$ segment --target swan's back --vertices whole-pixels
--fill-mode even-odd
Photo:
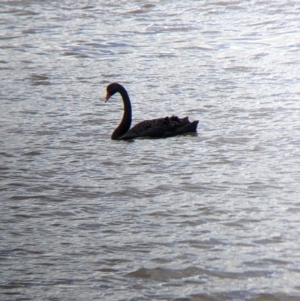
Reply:
[[[160,138],[164,138],[181,134],[189,132],[195,132],[197,128],[198,121],[190,122],[188,117],[183,118],[179,118],[176,116],[170,116],[172,117],[159,118],[150,120],[146,120],[139,123],[134,126],[120,138],[122,139],[132,139],[140,137]]]

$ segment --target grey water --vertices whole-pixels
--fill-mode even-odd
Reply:
[[[0,184],[0,263],[0,300],[300,300],[300,2],[283,0],[181,1],[176,0],[92,1],[0,1]],[[122,102],[118,94],[104,104],[105,88],[111,82],[120,82],[127,89],[132,101],[134,123],[142,120],[173,115],[199,120],[198,133],[158,140],[112,141],[110,136],[122,117]]]

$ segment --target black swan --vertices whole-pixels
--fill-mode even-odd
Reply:
[[[119,125],[112,134],[111,139],[116,140],[132,139],[140,137],[160,138],[164,138],[178,135],[191,132],[196,132],[198,123],[198,120],[191,122],[189,121],[188,117],[180,118],[176,116],[167,117],[148,120],[143,121],[137,124],[130,129],[132,117],[132,113],[131,104],[128,94],[125,88],[121,85],[117,83],[112,83],[107,86],[107,92],[105,102],[107,102],[109,98],[118,92],[120,93],[123,101],[124,109],[123,117]]]

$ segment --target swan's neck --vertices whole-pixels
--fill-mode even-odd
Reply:
[[[114,131],[111,137],[114,140],[120,139],[129,129],[131,125],[132,115],[131,105],[129,97],[127,92],[123,87],[119,87],[119,91],[118,91],[121,95],[123,102],[124,110],[122,119],[119,125]]]

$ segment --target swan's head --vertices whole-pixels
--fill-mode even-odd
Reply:
[[[120,84],[116,83],[112,83],[108,85],[106,89],[106,93],[105,102],[107,102],[111,96],[112,96],[116,93],[121,91],[120,90],[122,86]]]

